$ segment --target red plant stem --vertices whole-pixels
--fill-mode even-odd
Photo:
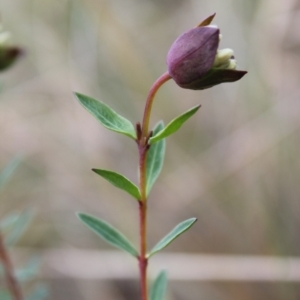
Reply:
[[[151,112],[153,101],[156,93],[161,86],[170,79],[171,79],[171,77],[168,72],[166,72],[159,77],[152,86],[149,92],[146,103],[144,111],[144,113],[142,125],[142,134],[145,138],[146,137],[148,133],[148,129]]]
[[[140,244],[140,251],[139,262],[140,280],[142,300],[147,300],[148,298],[147,285],[147,268],[148,260],[146,256],[146,202],[140,202],[139,204],[140,218],[140,237],[141,235]]]
[[[147,265],[148,261],[146,256],[147,254],[146,226],[147,207],[146,190],[146,163],[147,147],[141,143],[139,146],[139,157],[140,179],[140,186],[141,198],[139,202],[139,211],[140,233],[140,244],[139,265],[140,276],[141,294],[141,300],[148,300],[147,283]],[[141,141],[142,143],[142,138]]]
[[[2,235],[0,231],[0,259],[3,266],[5,278],[7,285],[12,297],[12,299],[17,300],[23,300],[24,298],[19,284],[14,274],[14,270],[9,256],[6,248],[4,244],[3,236]]]
[[[147,252],[147,211],[147,202],[146,179],[146,164],[147,152],[149,148],[148,141],[149,134],[148,130],[150,118],[153,101],[157,91],[165,82],[172,78],[170,76],[167,71],[157,79],[151,88],[148,95],[145,107],[142,126],[142,130],[140,132],[140,125],[137,126],[137,140],[139,152],[139,160],[140,188],[141,198],[139,201],[139,209],[140,243],[140,251],[138,259],[139,263],[140,280],[141,292],[141,300],[148,300],[147,281],[147,267],[148,263]]]

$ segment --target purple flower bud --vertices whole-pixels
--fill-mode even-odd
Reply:
[[[9,41],[10,39],[10,33],[6,31],[2,31],[2,27],[0,23],[0,71],[4,70],[11,66],[15,61],[23,52],[20,48],[12,46],[11,47]]]
[[[219,29],[215,26],[209,25],[215,15],[211,15],[196,27],[188,31],[177,38],[169,50],[167,57],[167,64],[169,74],[180,87],[188,89],[199,90],[205,89],[224,82],[231,82],[236,81],[243,77],[248,72],[235,70],[236,62],[231,49],[218,50],[220,35]]]
[[[12,65],[16,60],[23,52],[20,48],[16,47],[0,47],[0,71],[2,71],[6,69]]]

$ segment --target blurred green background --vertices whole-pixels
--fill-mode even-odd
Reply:
[[[141,121],[146,96],[152,84],[166,69],[165,59],[168,49],[177,36],[196,25],[213,12],[217,13],[214,23],[218,24],[223,36],[220,47],[234,49],[239,68],[250,72],[241,81],[231,84],[223,84],[202,92],[182,90],[170,81],[158,93],[153,109],[152,124],[161,119],[166,122],[198,103],[203,105],[196,115],[184,125],[177,134],[168,138],[165,166],[149,200],[149,244],[152,245],[179,222],[190,217],[198,217],[196,225],[168,248],[165,252],[201,254],[255,255],[297,257],[300,253],[300,133],[300,55],[300,2],[296,0],[279,1],[269,0],[206,0],[4,0],[0,0],[1,19],[5,29],[11,32],[14,43],[24,48],[26,55],[10,70],[0,75],[0,168],[4,167],[15,155],[21,154],[24,160],[1,195],[0,218],[13,211],[35,208],[36,217],[18,246],[21,256],[34,253],[41,255],[44,265],[40,276],[50,284],[51,299],[93,300],[98,299],[111,300],[138,299],[138,282],[131,277],[103,279],[80,276],[81,271],[89,268],[83,261],[73,260],[73,271],[67,276],[58,272],[56,264],[65,269],[63,257],[70,257],[73,250],[80,249],[82,257],[89,256],[90,250],[104,251],[113,249],[84,227],[75,216],[76,211],[88,212],[105,219],[124,232],[134,243],[138,243],[137,203],[90,171],[93,167],[118,171],[137,183],[137,149],[133,141],[105,129],[79,105],[71,92],[76,91],[89,95],[108,104],[115,110],[133,122]],[[169,283],[169,300],[213,299],[220,300],[254,299],[300,300],[300,285],[297,281],[223,280],[201,280],[196,278],[190,281],[174,280]]]

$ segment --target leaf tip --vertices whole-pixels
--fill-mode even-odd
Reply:
[[[194,217],[189,219],[190,221],[191,226],[195,224],[198,219],[198,218],[197,218]]]
[[[164,127],[164,122],[165,121],[161,120],[157,123],[157,127],[160,126]]]
[[[87,215],[81,212],[76,212],[75,215],[81,220],[83,220],[85,217]]]
[[[75,91],[73,91],[73,95],[77,98],[79,98],[81,94]]]

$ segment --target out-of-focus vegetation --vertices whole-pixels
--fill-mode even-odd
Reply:
[[[141,120],[146,95],[154,80],[166,70],[165,58],[169,47],[178,35],[196,25],[210,13],[217,12],[215,22],[220,26],[223,37],[220,46],[234,48],[239,67],[250,72],[244,79],[234,84],[224,84],[202,92],[182,90],[172,82],[168,82],[160,91],[154,104],[152,124],[161,119],[168,121],[196,104],[203,104],[198,113],[182,127],[178,133],[167,140],[166,164],[149,200],[149,244],[153,245],[158,240],[177,223],[190,217],[198,217],[198,223],[167,250],[188,253],[300,256],[300,229],[300,161],[298,157],[300,150],[300,91],[299,22],[300,6],[297,0],[282,1],[264,0],[259,1],[143,0],[81,0],[0,0],[1,20],[27,55],[1,77],[0,112],[0,170],[18,153],[23,153],[23,162],[1,196],[0,218],[12,211],[20,211],[31,206],[38,213],[19,245],[43,253],[50,248],[111,250],[108,246],[87,230],[75,217],[75,211],[89,212],[104,218],[119,228],[136,244],[138,235],[136,202],[91,172],[91,168],[103,168],[120,172],[136,183],[137,149],[132,141],[104,129],[81,107],[72,95],[72,91],[82,92],[109,104],[112,108],[134,122]],[[212,282],[169,283],[170,299],[232,299],[285,299],[297,300],[300,296],[299,283],[267,282],[225,282]],[[90,300],[95,299],[116,300],[135,299],[125,292],[134,292],[135,283],[110,282],[52,278],[52,299]]]

